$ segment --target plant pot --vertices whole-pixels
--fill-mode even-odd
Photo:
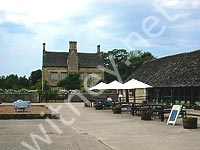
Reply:
[[[183,120],[183,128],[186,129],[196,129],[197,127],[197,123],[198,119],[196,118],[183,118],[182,122]]]
[[[95,109],[98,110],[102,110],[103,108],[103,104],[99,103],[95,104]]]
[[[200,106],[194,106],[194,110],[200,110]]]
[[[90,107],[91,106],[87,103],[84,103],[85,108],[86,107]]]
[[[152,115],[151,113],[146,113],[142,112],[141,115],[141,120],[151,120],[152,118],[151,119]]]
[[[121,108],[113,108],[113,113],[116,114],[121,114]]]
[[[185,105],[185,108],[188,109],[192,109],[192,106],[188,105]]]

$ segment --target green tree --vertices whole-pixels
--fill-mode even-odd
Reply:
[[[120,73],[123,72],[124,72],[125,68],[126,70],[125,64],[126,66],[125,62],[127,61],[128,57],[128,52],[124,49],[115,49],[111,51],[109,51],[107,52],[102,54],[103,61],[104,63],[104,67],[108,69],[113,70],[113,64],[110,62],[113,61],[115,66],[117,67],[119,72],[121,76],[125,75]],[[114,80],[117,80],[117,77],[109,73],[105,72],[105,79],[107,83],[108,83]],[[123,77],[122,78],[123,80]]]
[[[57,85],[59,86],[57,87],[63,87],[67,90],[73,90],[77,89],[80,90],[81,88],[81,86],[80,73],[69,73],[67,77],[59,82]]]
[[[6,78],[4,76],[0,76],[0,87],[1,89],[5,89]]]
[[[35,71],[32,71],[30,77],[29,77],[31,85],[32,86],[34,86],[37,82],[38,80],[42,79],[42,71],[39,69]]]
[[[30,81],[25,77],[27,76],[22,76],[24,77],[19,77],[19,85],[20,87],[18,88],[24,88],[28,89],[30,86]]]
[[[129,56],[129,60],[131,63],[131,67],[134,69],[138,68],[138,67],[146,61],[147,61],[157,58],[155,57],[149,52],[143,52],[138,50],[136,51],[131,51]]]
[[[5,89],[11,89],[18,90],[22,88],[29,88],[30,84],[29,79],[28,80],[25,76],[23,77],[18,77],[17,75],[12,74],[10,75],[6,76],[8,77],[1,77],[0,80],[0,88]]]
[[[20,89],[19,80],[18,76],[13,74],[10,75],[6,77],[5,86],[4,84],[5,87],[3,88],[8,89],[12,89],[16,90]]]
[[[34,89],[39,90],[43,89],[42,88],[42,79],[38,79],[35,85],[34,84]]]
[[[114,49],[114,50],[103,53],[102,56],[104,64],[104,67],[108,69],[113,70],[113,64],[111,63],[111,59],[112,60],[114,61],[114,65],[116,66],[123,81],[127,79],[135,69],[136,69],[142,64],[146,61],[148,61],[156,58],[149,52],[144,52],[140,50],[137,50],[128,52],[124,49]],[[117,80],[117,77],[109,73],[105,72],[105,81],[108,83],[114,80]],[[111,58],[112,56],[112,59]]]

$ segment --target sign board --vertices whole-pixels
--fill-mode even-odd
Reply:
[[[182,105],[173,105],[173,106],[168,119],[167,124],[171,124],[175,125],[176,121],[181,109]]]

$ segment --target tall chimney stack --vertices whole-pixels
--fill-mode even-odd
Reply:
[[[75,41],[70,41],[69,44],[69,55],[67,60],[68,70],[70,72],[78,72],[78,63],[77,48],[77,42]]]
[[[73,51],[77,53],[77,41],[70,41],[69,44],[69,51]]]
[[[43,44],[43,53],[46,49],[45,47],[46,45],[44,42]]]
[[[97,45],[97,52],[99,55],[100,51],[100,45]]]

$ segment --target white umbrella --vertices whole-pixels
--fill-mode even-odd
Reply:
[[[132,89],[147,88],[151,88],[153,87],[149,85],[135,79],[132,79],[123,84],[123,88],[126,89]]]
[[[115,80],[110,83],[108,84],[107,85],[106,89],[123,89],[123,84]]]
[[[100,89],[123,89],[123,84],[115,80],[113,81],[112,82],[108,84],[101,82],[98,84],[90,88],[89,90]]]
[[[105,89],[107,85],[106,83],[101,82],[96,85],[88,89],[90,90],[101,89]]]
[[[149,85],[135,79],[132,79],[123,84],[124,89],[128,90],[129,89],[134,89],[132,90],[138,89],[142,89],[151,88],[153,87]],[[136,102],[136,98],[135,93],[134,91],[134,102]]]

